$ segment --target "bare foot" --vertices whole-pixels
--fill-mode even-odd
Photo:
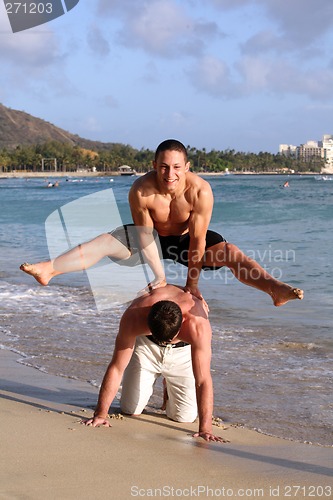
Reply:
[[[284,285],[276,292],[272,292],[271,295],[275,306],[281,306],[288,302],[288,301],[297,299],[302,300],[304,296],[304,293],[302,289],[292,287],[292,286],[286,284],[282,284]]]
[[[23,263],[20,267],[21,270],[30,275],[34,277],[41,285],[46,286],[54,275],[50,261],[46,262],[42,262],[35,264]]]

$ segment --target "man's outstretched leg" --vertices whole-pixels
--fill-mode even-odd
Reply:
[[[130,257],[130,252],[125,246],[110,234],[105,233],[88,242],[83,243],[54,259],[33,264],[24,263],[20,267],[21,270],[32,276],[41,284],[46,286],[52,278],[58,275],[77,271],[81,271],[89,268],[100,261],[103,257],[112,257],[118,259],[126,259]]]
[[[225,266],[229,268],[238,280],[247,285],[258,289],[270,295],[275,306],[281,306],[291,300],[298,299],[303,299],[304,294],[303,290],[291,286],[274,278],[259,264],[254,260],[246,256],[236,245],[226,242],[221,242],[211,247],[206,250],[204,264],[210,266],[221,267]]]

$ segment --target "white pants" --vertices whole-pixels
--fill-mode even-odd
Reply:
[[[166,408],[166,414],[172,420],[180,422],[193,422],[197,416],[197,407],[194,376],[193,375],[190,345],[176,348],[170,346],[162,347],[155,344],[145,336],[139,336],[136,341],[136,345],[130,362],[124,373],[120,405],[122,412],[129,414],[141,414],[153,392],[153,387],[157,378],[161,375],[165,378],[168,397]]]

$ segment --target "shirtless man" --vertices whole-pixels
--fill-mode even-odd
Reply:
[[[165,285],[166,281],[156,246],[151,244],[153,229],[157,231],[164,258],[169,258],[188,266],[186,289],[198,298],[202,298],[198,285],[201,269],[217,269],[226,265],[239,281],[261,290],[271,296],[275,306],[281,306],[290,300],[303,298],[303,291],[275,279],[256,262],[248,257],[235,245],[226,241],[221,235],[208,230],[213,208],[213,194],[209,183],[197,175],[189,171],[190,167],[187,157],[186,148],[177,140],[166,140],[158,146],[153,164],[154,169],[135,181],[129,193],[129,199],[133,220],[136,227],[145,228],[139,233],[140,247],[155,276],[154,280],[149,286],[149,290]],[[30,265],[26,263],[20,267],[23,271],[34,276],[39,283],[46,286],[52,277],[63,273],[87,269],[106,256],[125,262],[136,250],[127,246],[130,224],[110,233],[101,235],[91,241],[78,246],[53,260]]]
[[[107,416],[111,404],[116,395],[125,371],[122,387],[121,408],[123,413],[134,415],[141,414],[153,391],[153,385],[158,375],[164,375],[168,396],[166,407],[167,417],[179,422],[193,422],[199,415],[199,429],[192,437],[201,437],[207,441],[225,441],[221,437],[215,436],[212,431],[213,399],[213,386],[210,372],[212,331],[204,303],[178,286],[168,284],[134,300],[122,316],[112,359],[107,369],[100,389],[98,401],[93,418],[82,422],[93,427],[110,426]]]

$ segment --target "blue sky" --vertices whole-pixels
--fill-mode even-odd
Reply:
[[[0,102],[9,107],[25,111],[88,139],[129,144],[137,148],[155,148],[162,140],[173,137],[196,148],[278,152],[279,143],[299,144],[311,139],[318,140],[325,134],[333,134],[333,0],[149,0],[80,0],[77,6],[63,16],[39,27],[13,34],[5,10],[4,3],[0,1]]]

